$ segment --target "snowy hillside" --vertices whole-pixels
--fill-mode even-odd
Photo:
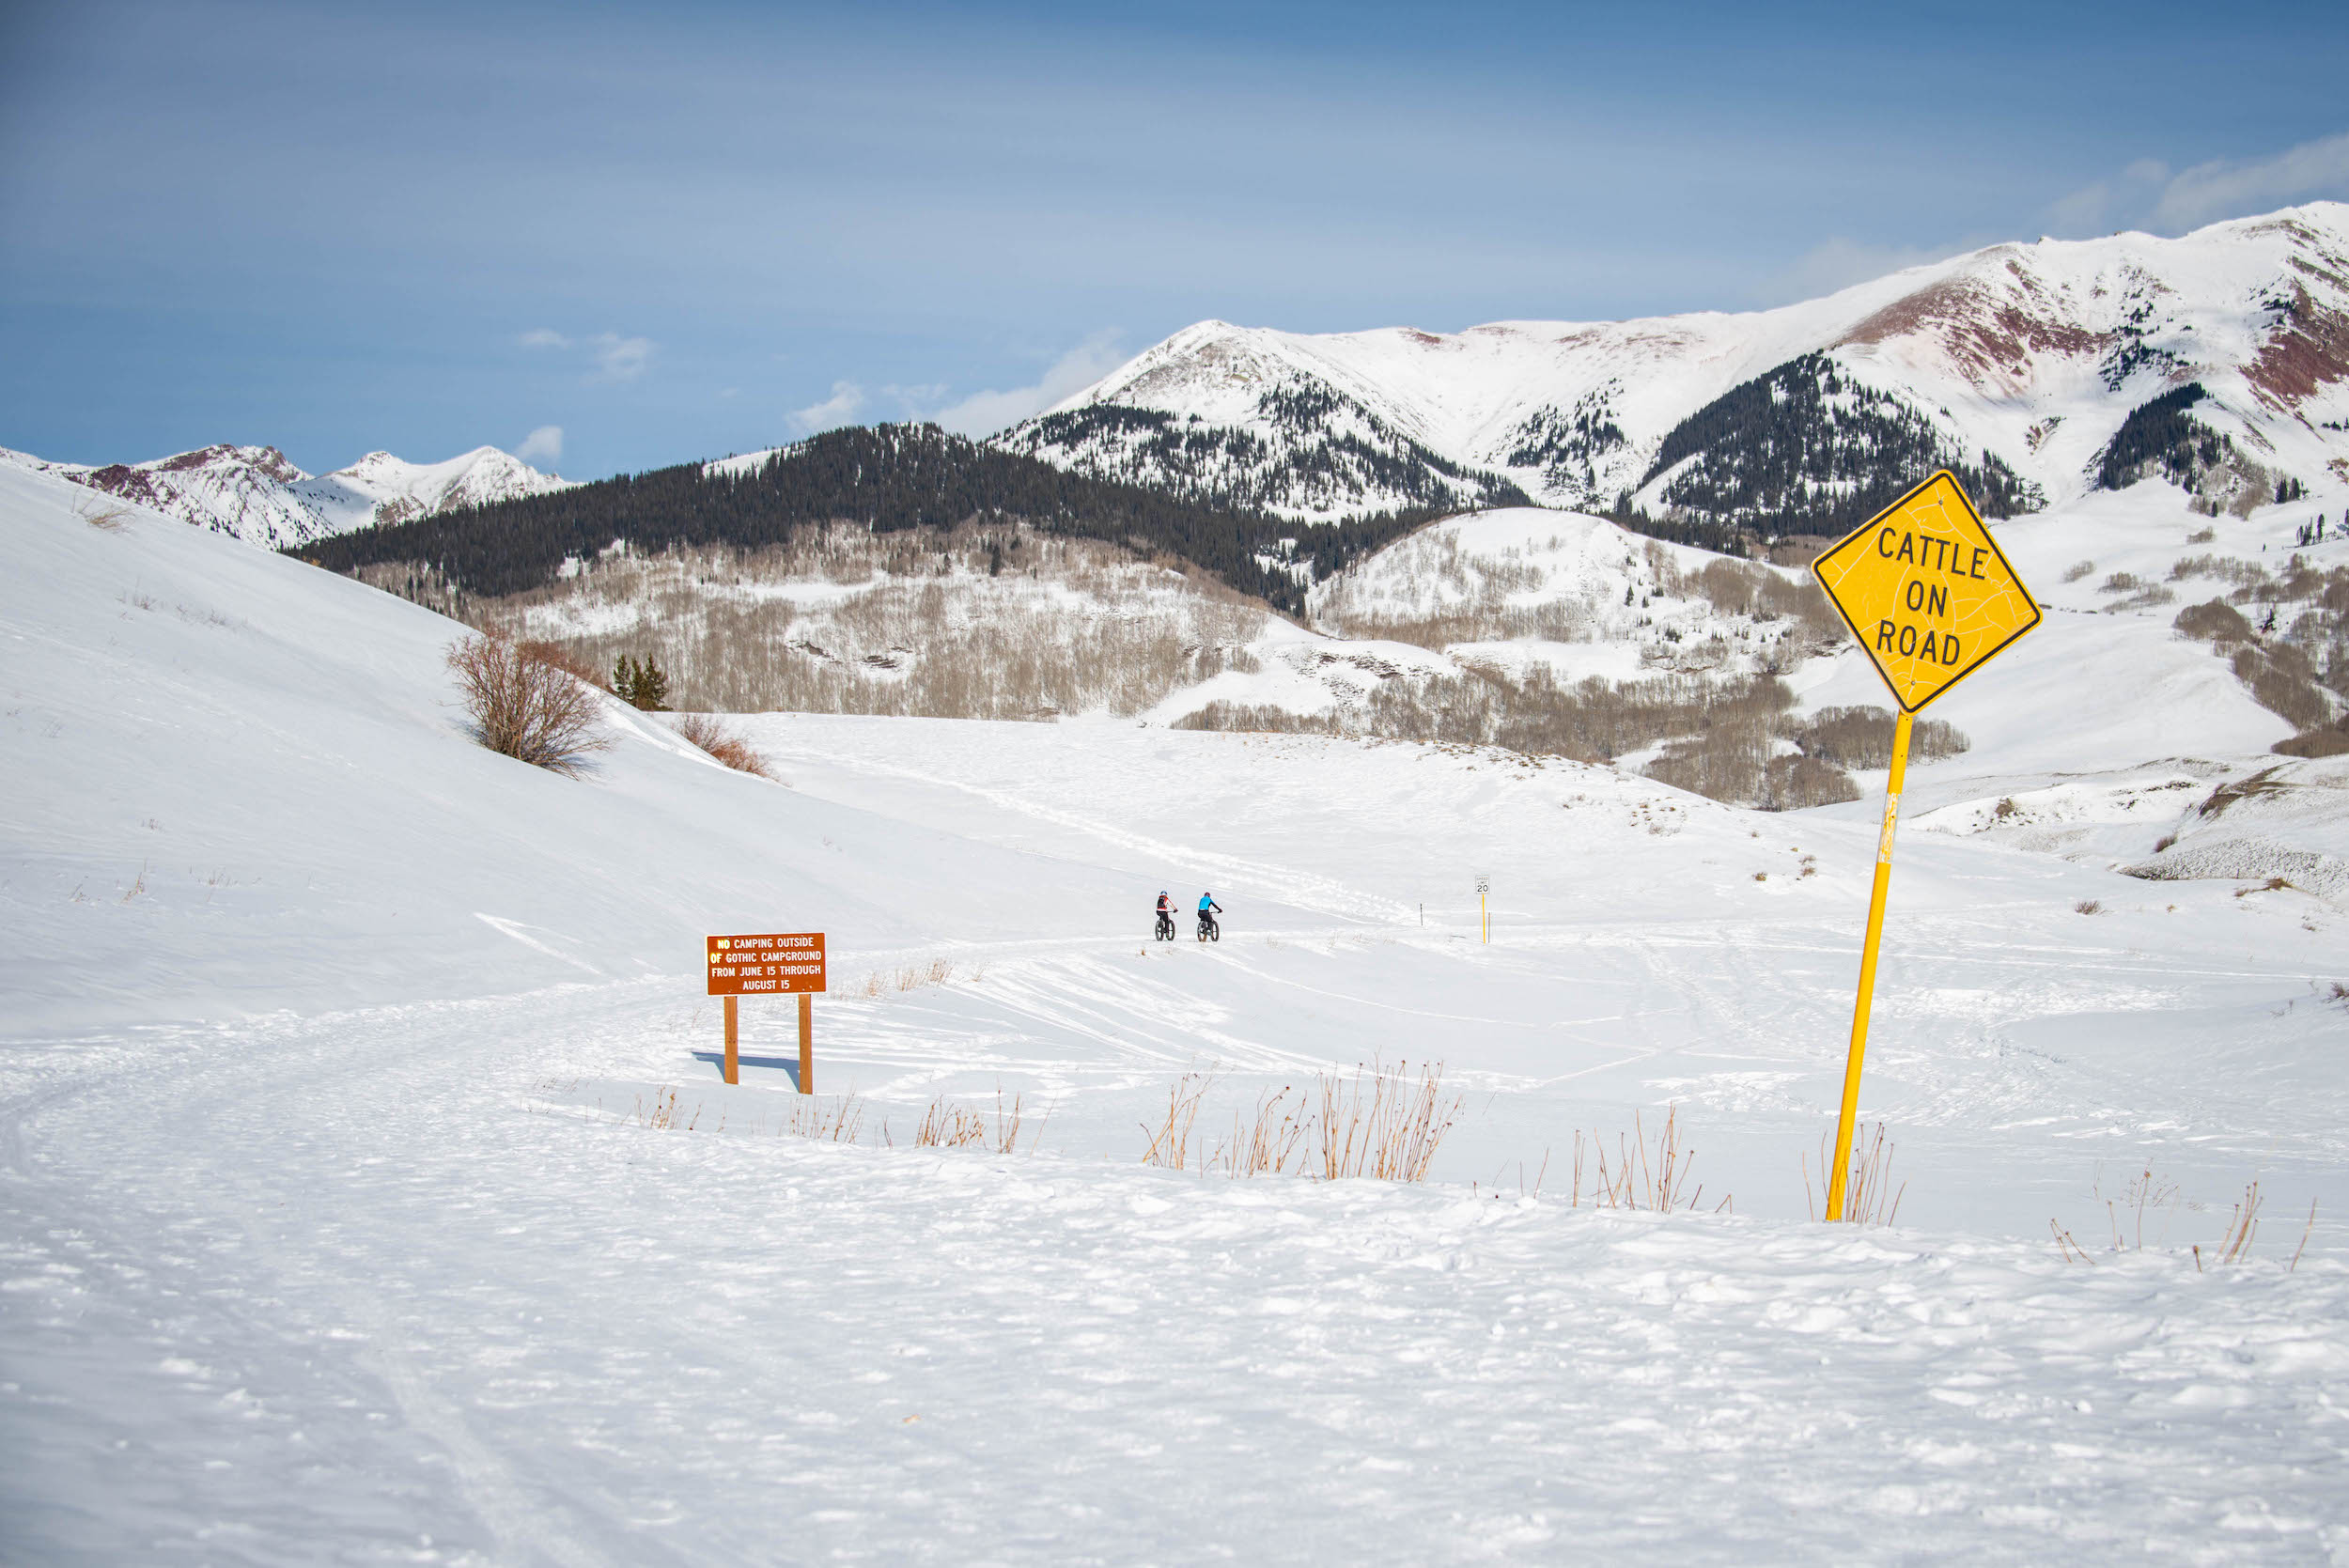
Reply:
[[[412,464],[384,452],[372,452],[345,469],[316,476],[304,474],[274,448],[222,444],[139,463],[93,466],[52,462],[0,448],[0,462],[57,475],[111,496],[250,543],[276,550],[363,528],[567,487],[560,476],[541,474],[499,449],[484,446],[437,464]]]
[[[2319,203],[2168,239],[2127,233],[2098,241],[2002,244],[1778,310],[1596,323],[1503,321],[1444,335],[1406,328],[1314,336],[1206,321],[1179,333],[1061,404],[995,438],[1000,445],[1084,471],[1318,519],[1415,506],[1506,504],[1509,485],[1546,504],[1605,510],[1622,504],[1688,523],[1752,526],[1764,533],[1835,532],[1870,511],[1867,477],[1956,464],[1995,516],[2079,500],[2095,483],[2127,416],[2169,390],[2201,385],[2197,425],[2226,446],[2189,477],[2207,498],[2248,509],[2286,479],[2336,498],[2349,494],[2349,206]]]
[[[59,1564],[144,1560],[702,1563],[796,1559],[1460,1563],[1663,1554],[1698,1564],[1950,1555],[1978,1560],[2321,1560],[2349,1548],[2332,1414],[2349,1401],[2349,1108],[2337,908],[2257,878],[2151,881],[1961,831],[1903,836],[1862,1115],[1892,1140],[1897,1224],[1827,1228],[1805,1195],[1836,1101],[1875,821],[1742,812],[1605,768],[1461,748],[1143,728],[777,715],[735,720],[786,784],[719,769],[650,717],[611,709],[614,746],[576,781],[490,755],[467,737],[441,661],[456,625],[367,587],[137,510],[97,526],[55,476],[0,471],[0,1558]],[[2146,618],[2079,610],[1952,694],[1977,751],[1921,769],[2114,770],[2191,744],[2196,787],[2243,784],[2241,812],[2298,809],[2250,783],[2236,710],[2179,698]],[[1371,1058],[1441,1063],[1460,1104],[1425,1184],[1226,1173],[1248,1120]],[[742,1083],[722,1084],[698,937],[725,929],[825,929],[835,980],[815,1007],[818,1095],[796,1095],[792,1010],[745,1003]],[[1674,1211],[1593,1205],[1635,1135],[1655,1154],[1666,1107],[1693,1158]],[[2085,721],[2043,722],[2060,682],[2019,662],[2041,640],[2102,660]],[[1145,911],[1159,888],[1224,907],[1222,940],[1152,944]],[[1201,1091],[1180,1169],[1140,1158],[1188,1082]],[[981,1117],[989,1146],[915,1146],[941,1108]],[[2263,1215],[2247,1259],[2223,1245],[2252,1180]],[[1477,877],[1491,879],[1494,940],[1476,939]]]

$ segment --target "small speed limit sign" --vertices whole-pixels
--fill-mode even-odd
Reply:
[[[1476,879],[1476,891],[1480,895],[1489,893],[1488,877],[1480,875]]]

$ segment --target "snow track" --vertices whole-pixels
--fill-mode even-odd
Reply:
[[[2349,1282],[2337,1271],[2212,1273],[2155,1253],[2066,1266],[2048,1247],[1715,1218],[1601,1215],[1513,1193],[1197,1178],[1048,1154],[1019,1158],[814,1144],[728,1123],[662,1131],[540,1096],[532,1062],[626,1067],[592,1041],[653,1000],[642,987],[590,987],[506,1003],[381,1009],[198,1044],[10,1111],[9,1258],[0,1307],[16,1436],[11,1488],[11,1526],[17,1551],[45,1561],[116,1561],[157,1543],[212,1561],[881,1561],[1551,1560],[1664,1546],[1695,1562],[1816,1561],[1828,1555],[2319,1560],[2336,1547],[2349,1366]]]
[[[739,722],[788,763],[789,789],[708,767],[632,713],[586,778],[562,781],[480,752],[443,705],[445,623],[383,596],[154,517],[93,530],[61,480],[0,472],[0,1561],[50,1563],[1404,1562],[1817,1562],[1825,1558],[2316,1562],[2347,1559],[2349,1100],[2334,910],[2289,888],[2139,879],[1955,831],[1904,842],[1862,1112],[1896,1141],[1901,1227],[1855,1232],[1807,1223],[1806,1167],[1833,1121],[1875,823],[1815,813],[1760,818],[1601,769],[1448,749],[1139,729],[763,716]],[[1201,1175],[1196,1160],[1265,1096],[1373,1060],[1441,1064],[1464,1105],[1425,1187]],[[818,1110],[855,1096],[859,1142],[793,1137],[796,1011],[747,1002],[740,1085],[720,1082],[718,1007],[700,992],[699,934],[777,926],[828,931],[835,987],[816,1003]],[[1696,1160],[1700,1213],[1576,1208],[1578,1132],[1610,1148],[1672,1105]],[[934,1098],[992,1116],[999,1093],[1027,1118],[1020,1154],[910,1147]],[[1146,939],[1156,891],[1209,875],[1227,912],[1221,944]],[[1189,1171],[1136,1163],[1186,1073],[1210,1079]],[[2253,1177],[2269,1202],[2249,1263],[2207,1258]],[[2139,1251],[2122,1192],[2148,1169],[2165,1185]],[[2241,809],[2280,833],[2295,799],[2275,790]],[[1477,875],[1494,883],[1495,940],[1474,939]]]

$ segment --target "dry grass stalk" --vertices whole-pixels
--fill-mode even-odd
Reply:
[[[1885,1126],[1880,1121],[1871,1133],[1863,1126],[1853,1147],[1843,1192],[1843,1220],[1860,1225],[1891,1225],[1906,1184],[1892,1188],[1892,1160],[1895,1145],[1887,1141]],[[1822,1134],[1820,1156],[1821,1190],[1813,1197],[1808,1157],[1804,1157],[1803,1169],[1807,1198],[1813,1219],[1821,1218],[1820,1205],[1825,1201],[1825,1177],[1831,1169],[1830,1133]]]
[[[1187,1073],[1171,1087],[1167,1111],[1155,1130],[1146,1122],[1142,1127],[1148,1141],[1141,1163],[1178,1170],[1188,1167],[1190,1143],[1203,1097],[1215,1080],[1210,1074]]]
[[[892,991],[903,993],[929,986],[945,984],[957,978],[957,970],[954,963],[947,958],[935,958],[925,964],[902,966],[893,970],[873,970],[858,980],[847,983],[842,989],[871,999],[877,999]],[[975,969],[969,975],[973,984],[983,976],[983,970]]]
[[[859,1096],[851,1094],[827,1104],[815,1101],[812,1096],[793,1096],[786,1120],[778,1127],[778,1136],[795,1136],[814,1141],[850,1143],[859,1142],[865,1106]]]
[[[1676,1105],[1671,1106],[1652,1141],[1645,1131],[1643,1113],[1635,1111],[1635,1127],[1629,1135],[1619,1134],[1614,1158],[1610,1161],[1603,1140],[1595,1131],[1589,1139],[1593,1206],[1664,1212],[1698,1207],[1703,1192],[1702,1183],[1688,1191],[1696,1151],[1683,1143]],[[1582,1132],[1578,1128],[1574,1150],[1571,1203],[1579,1207],[1585,1174],[1585,1145]],[[1733,1200],[1725,1196],[1714,1212],[1727,1210]]]
[[[2177,1185],[2158,1178],[2145,1166],[2134,1176],[2122,1198],[2105,1200],[2114,1251],[2144,1250],[2143,1230],[2147,1209],[2172,1209],[2180,1192]],[[2125,1212],[2133,1216],[2125,1236],[2122,1216]],[[2167,1234],[2168,1220],[2164,1219],[2163,1234]],[[2100,1179],[2096,1190],[2101,1197]]]
[[[639,1126],[657,1130],[694,1130],[702,1109],[698,1104],[689,1116],[680,1110],[676,1088],[662,1087],[655,1090],[648,1105],[641,1094],[636,1100],[632,1113]]]
[[[1003,1155],[1018,1154],[1024,1119],[1023,1097],[1015,1095],[1007,1106],[999,1088],[992,1121],[984,1110],[968,1108],[939,1095],[926,1110],[913,1143],[916,1148],[959,1148],[975,1145]]]
[[[461,698],[480,743],[487,749],[561,774],[574,775],[583,768],[585,755],[608,746],[599,725],[599,697],[594,689],[555,665],[526,653],[525,646],[493,636],[474,636],[450,644],[445,662],[457,677]]]
[[[699,713],[679,715],[675,727],[679,737],[728,768],[771,780],[774,776],[767,760],[741,737],[727,728],[712,715]]]
[[[2059,1248],[2060,1255],[2067,1262],[2076,1260],[2093,1265],[2093,1260],[2073,1236],[2069,1231],[2062,1229],[2055,1219],[2051,1218],[2049,1221],[2051,1233]]]
[[[1465,1105],[1464,1095],[1443,1094],[1441,1063],[1423,1068],[1414,1082],[1404,1061],[1391,1073],[1376,1061],[1356,1070],[1351,1079],[1326,1073],[1319,1079],[1318,1166],[1324,1179],[1349,1179],[1368,1175],[1377,1180],[1423,1182],[1441,1142]]]
[[[1219,1146],[1207,1159],[1207,1170],[1221,1169],[1234,1178],[1268,1174],[1287,1174],[1291,1160],[1298,1157],[1311,1121],[1306,1095],[1286,1087],[1259,1095],[1252,1123],[1244,1124],[1236,1110],[1230,1141]],[[1293,1093],[1298,1094],[1294,1105],[1289,1098]]]
[[[2235,1204],[2229,1225],[2214,1251],[2217,1262],[2231,1264],[2248,1260],[2257,1231],[2257,1218],[2262,1200],[2259,1181],[2253,1180],[2247,1187],[2243,1199]]]
[[[75,507],[76,515],[91,527],[109,533],[120,532],[127,526],[132,515],[129,508],[90,497],[78,503]]]

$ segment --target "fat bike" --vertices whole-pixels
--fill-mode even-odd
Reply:
[[[1212,914],[1202,913],[1199,917],[1197,939],[1200,942],[1220,941],[1220,925]]]
[[[1176,939],[1176,927],[1171,912],[1162,910],[1158,913],[1154,939],[1171,941]]]

